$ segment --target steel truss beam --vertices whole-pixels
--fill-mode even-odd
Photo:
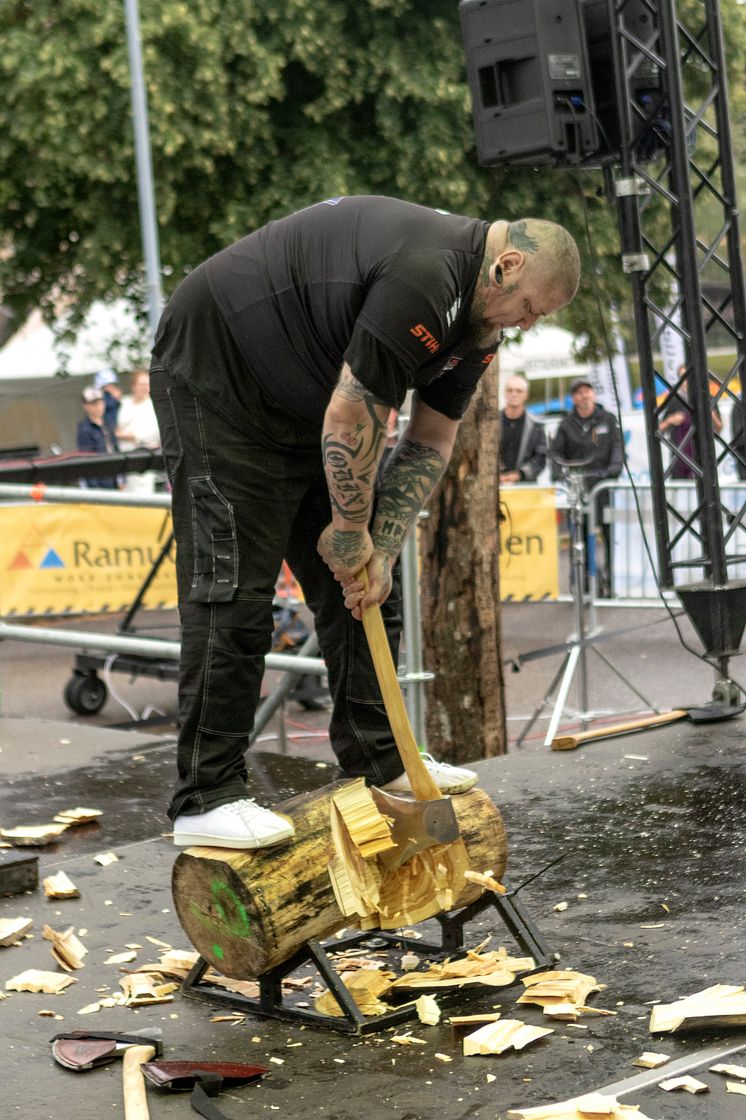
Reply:
[[[704,583],[715,591],[729,583],[729,568],[746,558],[746,503],[729,508],[718,481],[718,468],[727,458],[746,471],[744,444],[734,445],[730,431],[715,432],[712,407],[730,398],[746,424],[746,405],[741,390],[746,372],[746,307],[732,151],[722,28],[718,0],[688,5],[678,0],[608,0],[617,100],[621,117],[620,166],[608,175],[618,208],[624,267],[631,280],[644,404],[661,582],[666,587],[679,587],[704,572]],[[676,461],[685,462],[693,474],[699,498],[691,515],[676,509],[665,485]],[[666,375],[654,356],[666,327],[682,338],[687,362],[684,375]],[[691,420],[691,438],[679,447],[669,433],[658,431],[663,414],[673,401]],[[659,76],[658,104],[641,106],[634,79],[643,67]],[[725,343],[737,353],[725,376],[717,376],[709,366],[708,352]],[[695,558],[684,559],[679,544],[688,536],[698,542]],[[647,10],[646,35],[640,35],[640,6]],[[717,635],[712,652],[723,654],[736,651],[718,648]],[[671,463],[664,467],[665,447],[671,450]]]

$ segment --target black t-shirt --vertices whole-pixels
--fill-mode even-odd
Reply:
[[[500,458],[502,471],[508,472],[516,470],[519,450],[525,421],[525,411],[519,418],[510,419],[503,411],[500,418]]]
[[[474,349],[459,342],[466,337],[469,310],[484,251],[489,223],[379,196],[353,196],[327,200],[267,225],[212,257],[190,275],[168,304],[171,320],[195,302],[181,288],[204,288],[203,271],[213,298],[240,356],[267,395],[305,421],[321,421],[344,360],[360,382],[383,402],[398,409],[412,387],[431,408],[457,419],[462,416],[479,379],[493,356],[494,348]],[[208,399],[225,398],[220,362],[193,362],[187,376],[193,391]],[[241,406],[241,385],[234,369],[230,375],[231,391]],[[166,338],[156,342],[156,350],[169,351]]]

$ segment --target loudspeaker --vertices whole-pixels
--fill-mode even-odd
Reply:
[[[618,5],[617,18],[621,19],[628,42],[650,43],[650,54],[635,51],[635,64],[627,80],[628,96],[633,106],[631,116],[632,133],[631,140],[637,158],[644,161],[652,158],[669,143],[670,130],[667,105],[662,89],[660,69],[651,56],[661,50],[656,37],[656,25],[653,7],[644,0],[628,0],[622,5]],[[581,0],[581,8],[589,59],[595,111],[599,132],[598,158],[589,160],[592,166],[615,162],[619,159],[622,127],[614,80],[611,38],[611,19],[608,0]]]
[[[459,9],[473,109],[479,163],[483,165],[512,164],[580,164],[598,150],[598,135],[593,113],[593,96],[580,0],[461,0]]]

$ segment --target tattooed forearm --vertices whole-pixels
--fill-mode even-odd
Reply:
[[[333,398],[333,405],[342,404],[341,410],[330,406],[325,423],[322,438],[322,456],[332,507],[333,519],[368,526],[375,475],[386,438],[386,417],[389,410],[348,372],[341,377]]]
[[[445,471],[446,459],[435,449],[416,442],[402,439],[392,453],[386,465],[371,535],[376,549],[394,558],[399,554],[405,537],[414,524],[419,513]]]

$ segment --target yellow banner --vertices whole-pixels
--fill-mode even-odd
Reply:
[[[103,613],[125,610],[130,606],[167,539],[171,529],[170,513],[164,510],[82,505],[0,505],[0,615],[57,615],[87,612]],[[173,548],[164,560],[142,603],[150,609],[174,607],[177,599]]]
[[[516,601],[556,599],[559,593],[558,572],[558,543],[555,492],[552,488],[526,487],[513,488],[506,486],[500,490],[503,519],[499,526],[500,596],[502,601]]]

